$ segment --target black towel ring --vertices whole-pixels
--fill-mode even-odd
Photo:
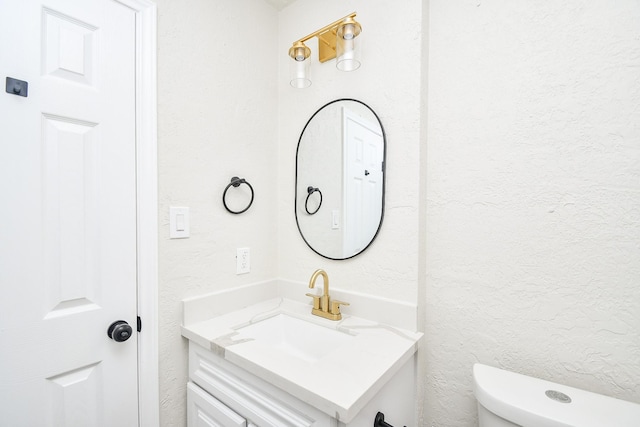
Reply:
[[[308,193],[305,203],[305,208],[306,212],[310,215],[315,215],[313,214],[317,213],[321,206],[322,202],[322,192],[318,189],[320,188],[315,188],[311,186],[310,185],[307,189]],[[315,192],[318,192],[320,196],[320,201],[316,209],[312,212],[309,210],[308,205],[309,200],[310,196]]]
[[[230,183],[226,187],[223,193],[222,199],[224,206],[230,213],[235,214],[240,214],[248,210],[252,204],[254,199],[254,190],[250,183],[243,178],[236,177],[232,177]],[[251,191],[251,199],[248,205],[242,210],[238,211],[234,211],[230,209],[227,205],[226,200],[226,194],[230,187],[238,187],[242,184],[246,184]]]

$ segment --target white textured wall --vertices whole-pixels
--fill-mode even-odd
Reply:
[[[640,2],[635,0],[545,1],[480,0],[468,1],[431,0],[429,15],[429,82],[427,176],[427,252],[426,329],[425,426],[476,426],[470,366],[476,361],[640,403]]]
[[[187,364],[186,341],[179,335],[182,312],[180,301],[184,298],[276,277],[277,205],[276,157],[277,135],[277,57],[276,53],[277,11],[261,0],[202,0],[182,1],[158,0],[158,83],[160,239],[159,249],[160,389],[162,426],[178,427],[186,424],[186,400]],[[245,177],[255,189],[255,202],[245,214],[233,215],[224,210],[221,199],[222,192],[232,176]],[[188,206],[191,210],[191,239],[168,240],[168,206]],[[251,273],[238,276],[234,273],[236,247],[251,247]]]
[[[421,11],[423,3],[419,0],[392,2],[385,0],[299,0],[279,12],[278,47],[279,73],[279,193],[278,202],[279,228],[279,275],[289,280],[307,281],[315,269],[324,268],[328,273],[333,287],[416,303],[417,297],[419,252],[417,231],[420,219],[418,210],[420,130]],[[323,258],[309,249],[298,233],[294,213],[295,154],[299,135],[308,119],[315,111],[326,103],[337,98],[355,98],[369,105],[379,116],[387,136],[386,210],[382,228],[375,242],[364,253],[350,260],[334,261]],[[317,61],[316,38],[309,42],[312,52],[312,86],[302,91],[289,87],[289,58],[286,52],[294,41],[354,11],[358,12],[356,18],[362,25],[362,67],[350,73],[337,71],[334,61],[322,64]]]
[[[166,427],[185,425],[185,389],[187,378],[186,342],[180,335],[181,299],[276,277],[305,282],[317,267],[328,270],[334,286],[416,303],[418,250],[418,204],[419,144],[421,1],[413,0],[396,5],[391,15],[388,1],[299,1],[278,13],[261,0],[196,0],[189,2],[158,0],[158,57],[160,220],[160,373],[161,424]],[[298,234],[293,211],[295,152],[300,131],[313,112],[328,101],[341,97],[355,97],[370,105],[380,116],[388,137],[387,208],[382,232],[373,247],[355,260],[339,262],[325,260],[308,249]],[[288,87],[288,49],[294,40],[356,9],[364,28],[365,51],[362,68],[354,73],[339,73],[333,64],[314,64],[314,83],[310,89],[299,91]],[[220,198],[224,188],[234,174],[248,179],[257,191],[254,206],[245,214],[235,217],[224,210]],[[168,206],[187,206],[191,208],[191,239],[168,240]],[[235,248],[251,247],[251,274],[235,276]],[[399,48],[394,37],[406,38]]]

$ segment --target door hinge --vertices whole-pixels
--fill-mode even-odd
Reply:
[[[141,332],[142,324],[141,318],[138,315],[137,320],[137,332]]]

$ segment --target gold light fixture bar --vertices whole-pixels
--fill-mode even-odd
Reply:
[[[354,30],[354,37],[358,35],[361,31],[361,25],[355,20],[356,12],[350,14],[333,22],[294,42],[289,51],[289,55],[295,59],[304,53],[304,60],[310,56],[310,49],[303,43],[314,37],[318,37],[319,61],[324,62],[336,58],[336,40],[338,28],[346,24],[353,24]]]

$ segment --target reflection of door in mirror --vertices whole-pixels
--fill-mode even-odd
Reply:
[[[384,167],[386,148],[385,134],[380,120],[372,109],[360,101],[349,99],[339,99],[324,105],[309,119],[300,136],[296,153],[295,210],[296,222],[301,235],[310,248],[320,255],[330,259],[348,259],[361,253],[373,242],[382,224],[384,209]],[[306,205],[309,186],[321,189],[323,198],[322,207],[314,214],[310,216]],[[318,198],[309,201],[311,206],[317,206]]]
[[[343,106],[343,129],[344,171],[343,231],[343,255],[351,254],[360,252],[368,245],[377,230],[382,208],[380,202],[382,195],[382,169],[383,137],[381,133],[379,124],[368,121],[347,108]]]

